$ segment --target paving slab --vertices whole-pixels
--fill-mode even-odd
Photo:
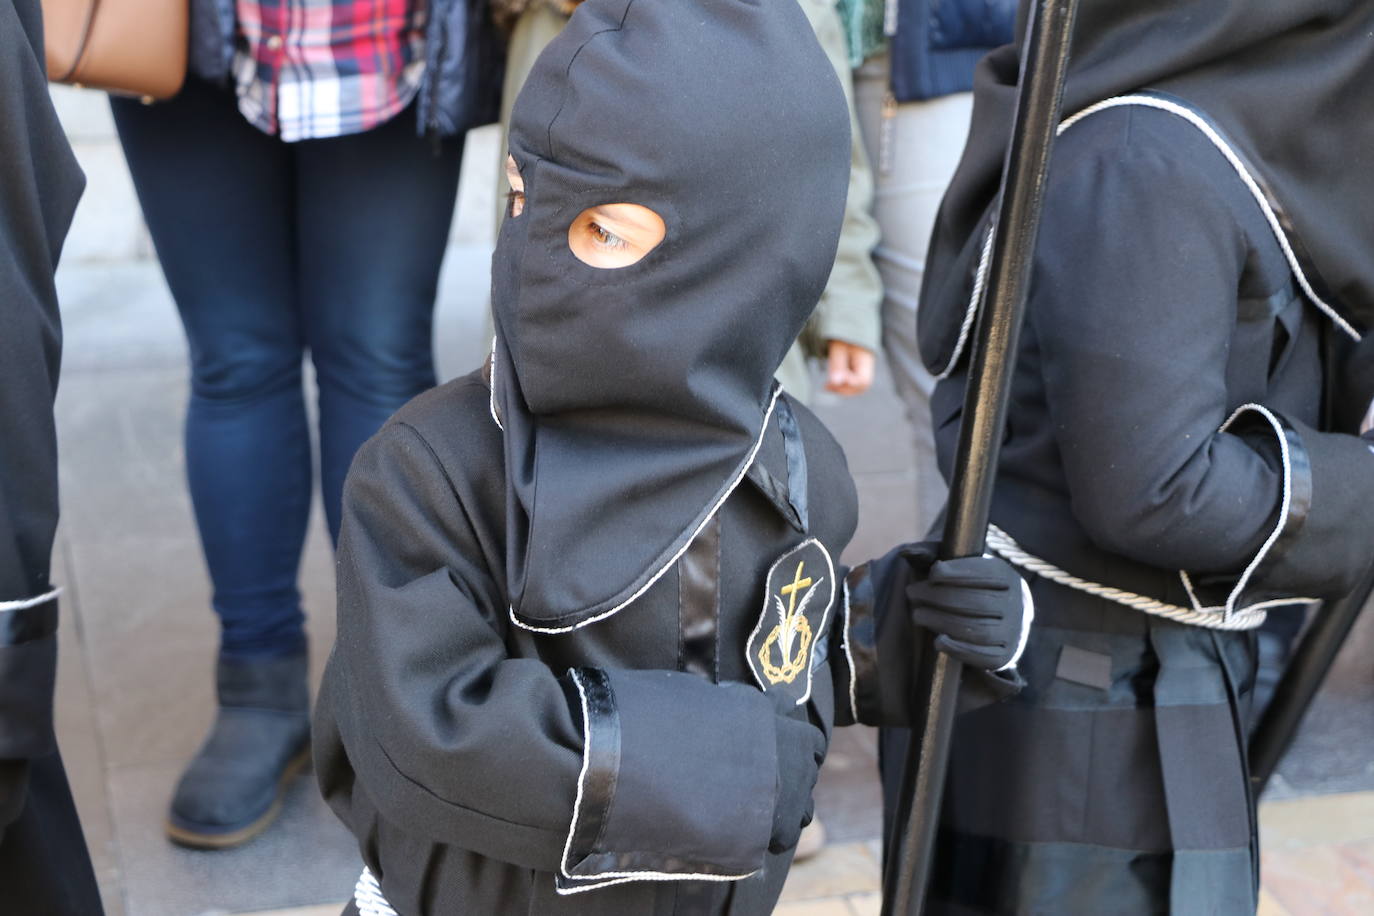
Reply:
[[[823,390],[820,375],[815,376],[812,408],[844,446],[851,473],[858,475],[870,472],[906,471],[912,466],[914,459],[913,438],[903,405],[894,392],[886,362],[880,355],[873,386],[860,396],[844,397]]]
[[[782,904],[861,893],[880,891],[879,863],[867,843],[837,843],[828,845],[814,858],[795,864],[790,872],[781,897]]]
[[[163,832],[163,820],[169,787],[180,772],[181,762],[112,768],[109,777],[115,828],[124,859],[124,895],[129,916],[202,916],[206,914],[315,905],[347,898],[362,866],[354,840],[321,801],[311,774],[305,773],[290,785],[279,820],[266,832],[242,846],[230,850],[200,851],[170,845]]]
[[[1366,606],[1336,660],[1323,689],[1316,697],[1290,749],[1278,769],[1279,780],[1265,798],[1283,798],[1374,790],[1374,665],[1370,661],[1374,648],[1374,605]]]
[[[59,661],[55,697],[55,727],[67,775],[78,811],[107,916],[119,916],[123,913],[119,853],[115,841],[105,777],[105,758],[96,719],[96,703],[90,684],[81,616],[81,594],[70,571],[70,557],[63,530],[59,530],[54,552],[53,582],[63,589],[59,620]]]
[[[830,843],[843,843],[868,840],[881,835],[882,811],[881,793],[877,779],[876,730],[860,726],[836,729],[815,792],[816,814],[823,824]]]
[[[852,916],[852,912],[844,898],[833,898],[826,900],[798,902],[781,904],[775,911],[775,916]]]
[[[869,893],[850,896],[847,901],[853,916],[880,916],[881,908],[881,893]]]

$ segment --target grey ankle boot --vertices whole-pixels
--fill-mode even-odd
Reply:
[[[309,734],[308,659],[304,655],[256,660],[219,660],[217,667],[218,715],[209,736],[181,778],[172,800],[166,828],[173,842],[201,848],[221,848],[240,844],[264,830],[277,815],[286,783],[309,762]]]

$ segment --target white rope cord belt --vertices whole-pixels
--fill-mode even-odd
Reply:
[[[1014,566],[1027,570],[1063,586],[1108,600],[1142,612],[1189,625],[1228,631],[1250,630],[1259,627],[1266,619],[1266,611],[1257,608],[1239,609],[1228,617],[1220,607],[1213,611],[1187,608],[1079,578],[1029,553],[1003,530],[990,523],[987,534],[987,546]]]
[[[365,865],[355,887],[354,898],[355,904],[361,916],[399,916],[389,904],[383,895],[378,880]]]

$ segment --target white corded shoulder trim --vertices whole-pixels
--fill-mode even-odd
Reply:
[[[1196,112],[1184,105],[1154,96],[1134,94],[1109,98],[1079,111],[1061,122],[1055,135],[1060,135],[1086,117],[1104,110],[1131,105],[1153,108],[1171,113],[1184,119],[1197,128],[1222,154],[1254,197],[1277,240],[1299,285],[1309,300],[1346,334],[1356,341],[1361,339],[1361,334],[1339,314],[1336,309],[1320,297],[1312,286],[1295,253],[1270,202],[1245,164],[1227,142]],[[958,364],[979,310],[990,264],[995,225],[987,231],[975,278],[974,286],[955,347],[945,368],[934,377],[938,380],[948,378]]]
[[[586,691],[580,675],[575,669],[570,674],[579,694],[583,719],[583,756],[572,817],[560,865],[560,875],[569,880],[582,882],[588,879],[607,879],[565,887],[556,884],[556,892],[561,895],[569,895],[603,888],[632,881],[714,881],[719,882],[741,880],[757,873],[753,871],[744,874],[727,876],[704,874],[682,874],[661,872],[649,870],[637,871],[603,872],[593,876],[576,876],[570,873],[572,845],[579,821],[587,774],[590,767],[591,749],[591,719]]]
[[[727,488],[690,536],[639,589],[622,602],[607,611],[565,627],[542,627],[533,625],[519,619],[513,607],[509,608],[509,618],[517,627],[533,632],[552,635],[568,633],[611,617],[638,599],[664,575],[682,556],[705,527],[709,523],[745,477],[748,469],[752,465],[763,442],[778,398],[782,393],[782,387],[775,382],[756,440]]]
[[[835,598],[835,577],[833,559],[819,538],[811,537],[788,550],[771,565],[765,579],[765,589],[772,578],[774,573],[783,562],[813,543],[820,551],[827,565],[828,575],[826,579],[814,583],[813,590],[821,585],[821,581],[829,581],[829,590],[823,616],[815,637],[816,642],[825,637],[831,609]],[[764,623],[769,617],[769,600],[772,594],[764,594],[764,608],[745,645],[752,646]],[[756,667],[752,652],[746,652],[746,660],[759,688],[767,693],[767,686]],[[807,686],[803,695],[794,705],[801,706],[811,697],[814,671],[809,662],[807,668]],[[803,600],[803,607],[798,609],[799,614],[814,591],[810,591]],[[815,651],[813,642],[811,652]]]
[[[354,900],[361,916],[399,916],[389,904],[383,895],[378,881],[368,867],[364,866],[363,870],[355,885]]]
[[[43,604],[56,598],[62,591],[62,587],[55,587],[46,593],[30,598],[0,602],[0,612],[23,610]]]
[[[1283,252],[1296,279],[1306,296],[1341,330],[1357,342],[1362,335],[1338,313],[1335,308],[1323,300],[1312,287],[1270,202],[1245,164],[1223,137],[1195,111],[1186,106],[1167,99],[1146,95],[1133,94],[1110,98],[1090,106],[1065,119],[1057,129],[1060,134],[1091,114],[1111,108],[1126,106],[1139,106],[1153,108],[1171,113],[1186,120],[1200,131],[1220,151],[1248,189],[1261,209]]]
[[[987,231],[975,275],[973,287],[956,343],[946,367],[934,377],[939,381],[948,378],[958,364],[980,309],[988,275],[996,228],[994,223]]]

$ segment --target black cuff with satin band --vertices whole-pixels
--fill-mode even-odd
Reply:
[[[33,604],[0,610],[0,647],[16,646],[25,643],[35,641],[54,634],[57,630],[58,612],[58,598],[55,591],[43,599]]]

